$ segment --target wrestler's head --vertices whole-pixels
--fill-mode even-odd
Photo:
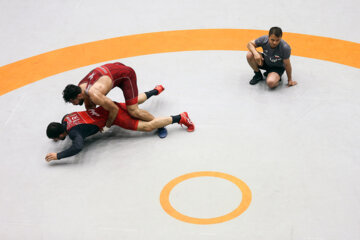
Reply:
[[[84,102],[84,97],[82,91],[80,87],[72,84],[68,84],[70,85],[67,85],[63,92],[63,97],[65,101],[66,102],[70,102],[74,105],[82,105]]]
[[[279,44],[282,38],[282,32],[281,28],[277,27],[272,27],[269,31],[269,43],[271,48],[276,48]]]
[[[65,140],[65,139],[67,135],[65,127],[60,123],[55,122],[51,122],[48,126],[46,132],[48,138],[52,139],[55,141],[61,140]]]

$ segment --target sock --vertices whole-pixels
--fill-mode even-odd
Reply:
[[[253,72],[257,75],[261,74],[261,73],[260,69],[259,71],[256,72],[256,71]]]
[[[147,97],[148,100],[150,97],[158,94],[158,90],[154,89],[152,90],[151,90],[147,92],[145,92],[145,93]]]
[[[179,115],[175,115],[177,116],[171,116],[172,118],[172,123],[179,123],[181,118],[181,116]]]

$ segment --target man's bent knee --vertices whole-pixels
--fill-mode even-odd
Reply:
[[[249,60],[254,59],[254,54],[253,56],[252,52],[248,51],[246,55],[246,58]]]
[[[272,82],[268,82],[267,84],[269,88],[273,88],[272,89],[277,87],[278,85],[277,81],[276,83]]]
[[[268,78],[266,82],[269,88],[274,88],[278,86],[279,82],[278,80],[274,79],[268,80]]]
[[[277,73],[273,72],[270,72],[266,80],[267,85],[271,88],[274,88],[278,86],[280,81],[280,77]]]

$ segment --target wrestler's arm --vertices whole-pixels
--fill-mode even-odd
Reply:
[[[257,52],[256,47],[257,47],[255,43],[255,40],[252,40],[248,42],[247,46],[248,50],[254,54],[254,56]]]
[[[85,140],[84,138],[79,131],[70,131],[69,134],[69,136],[72,140],[72,146],[67,149],[61,152],[57,153],[57,158],[60,159],[69,157],[73,156],[77,154],[83,149]]]
[[[72,140],[72,146],[67,149],[58,153],[51,153],[47,154],[45,158],[47,162],[49,162],[53,160],[60,160],[60,159],[69,157],[73,156],[77,154],[83,149],[84,143],[84,138],[80,133],[80,132],[73,130],[75,131],[70,131],[69,135]]]
[[[264,60],[262,56],[256,49],[258,47],[255,42],[255,40],[251,40],[253,41],[248,42],[247,46],[248,50],[252,53],[256,62],[259,66],[262,66],[263,60]]]
[[[290,58],[286,59],[283,60],[285,70],[288,78],[288,86],[293,86],[297,84],[297,82],[292,80],[292,68],[290,60]]]
[[[109,112],[108,118],[106,123],[106,127],[110,128],[116,118],[117,115],[119,110],[118,106],[109,98],[96,89],[89,91],[89,95],[91,99],[94,104],[102,106],[103,108]]]

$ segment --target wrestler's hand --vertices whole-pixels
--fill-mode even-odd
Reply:
[[[45,158],[47,162],[49,162],[53,160],[58,160],[57,155],[57,153],[48,153]]]
[[[255,60],[258,65],[258,66],[262,66],[263,65],[263,61],[264,59],[260,53],[258,51],[256,55],[254,55]]]
[[[290,82],[289,80],[287,86],[289,87],[294,86],[298,83],[295,81],[290,80]]]
[[[108,132],[107,131],[111,128],[104,126],[106,127],[101,128],[100,131],[102,133]]]

